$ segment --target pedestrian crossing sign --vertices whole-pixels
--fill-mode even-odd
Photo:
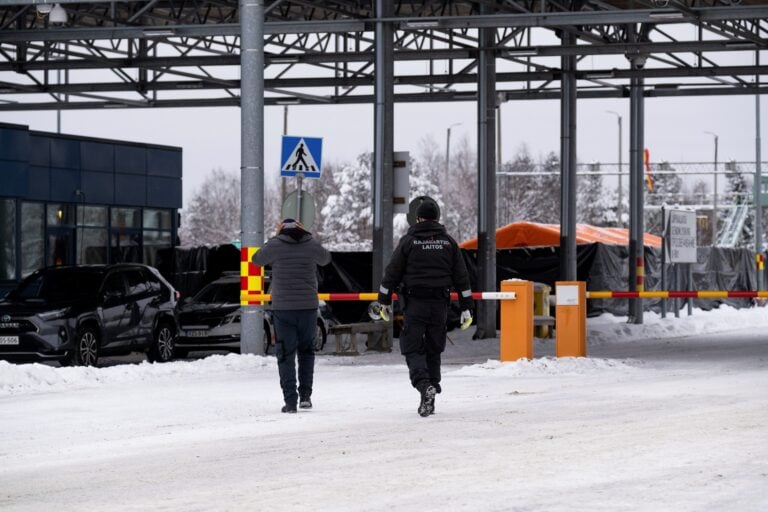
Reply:
[[[307,178],[320,178],[322,158],[322,138],[316,138],[284,135],[282,139],[281,162],[281,168],[280,175],[283,177],[293,177],[300,173]]]

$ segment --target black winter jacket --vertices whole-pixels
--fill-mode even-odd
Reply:
[[[270,291],[272,298],[272,310],[293,310],[316,309],[318,305],[318,299],[317,266],[324,266],[331,262],[331,254],[307,232],[298,237],[292,237],[284,231],[280,234],[270,239],[253,257],[253,264],[261,266],[271,266],[272,272]]]
[[[448,235],[444,226],[435,221],[427,220],[415,224],[399,242],[386,269],[379,292],[379,301],[383,304],[390,304],[393,291],[402,283],[404,293],[416,296],[428,296],[430,291],[456,289],[462,309],[469,309],[473,306],[469,278],[465,264],[457,243],[452,237]]]

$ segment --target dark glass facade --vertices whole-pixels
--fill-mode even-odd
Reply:
[[[177,240],[177,210],[182,206],[182,153],[180,148],[69,136],[31,131],[25,126],[0,124],[0,294],[21,278],[44,266],[83,263],[140,262],[159,267],[164,254],[170,253]]]

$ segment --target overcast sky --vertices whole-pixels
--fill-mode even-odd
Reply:
[[[184,184],[183,190],[185,205],[212,169],[221,168],[237,174],[240,164],[240,112],[238,108],[221,108],[64,111],[61,116],[63,133],[175,146],[183,148]],[[716,132],[719,137],[719,160],[755,161],[755,96],[646,99],[646,119],[645,142],[653,161],[710,162],[714,156],[714,137],[704,132]],[[323,161],[352,161],[359,153],[373,150],[373,107],[369,105],[289,106],[288,134],[323,138]],[[395,150],[418,152],[421,139],[431,135],[444,151],[447,128],[453,124],[451,143],[452,149],[466,135],[474,145],[476,130],[476,104],[471,102],[398,104],[395,108]],[[559,103],[555,101],[512,101],[502,105],[503,160],[510,159],[524,142],[535,157],[550,151],[559,152]],[[612,110],[623,116],[624,162],[629,158],[629,100],[579,100],[578,107],[577,157],[580,162],[616,163],[618,154],[617,117],[605,111]],[[283,107],[267,107],[265,115],[265,166],[268,181],[276,181],[283,124]],[[0,113],[0,121],[26,125],[34,130],[56,132],[56,112]],[[768,131],[765,98],[760,112],[763,131]],[[763,161],[768,157],[765,141],[768,136],[762,135]]]

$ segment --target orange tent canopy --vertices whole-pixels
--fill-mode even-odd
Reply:
[[[544,224],[529,222],[513,222],[496,230],[496,243],[497,249],[503,249],[519,247],[544,246],[560,246],[560,227],[556,224]],[[585,224],[577,224],[576,237],[577,244],[601,243],[615,245],[629,245],[629,230],[624,228],[609,228],[597,227]],[[644,246],[661,247],[662,238],[645,232],[644,237]],[[466,249],[477,249],[477,238],[461,242],[460,247]]]

